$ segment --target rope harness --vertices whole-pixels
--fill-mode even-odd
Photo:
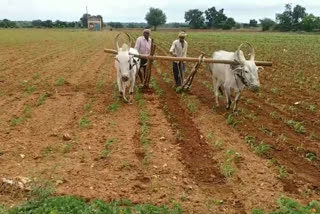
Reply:
[[[232,70],[236,83],[238,90],[240,90],[240,86],[239,88],[238,81],[236,80],[240,79],[240,80],[245,86],[246,87],[250,87],[250,85],[251,85],[249,81],[246,77],[244,73],[245,73],[243,66],[240,66],[240,69],[239,67]],[[238,70],[239,70],[241,71],[239,72],[234,72]]]

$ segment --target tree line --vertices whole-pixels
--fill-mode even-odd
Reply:
[[[293,8],[292,4],[286,4],[283,12],[275,15],[275,20],[269,18],[259,19],[260,25],[256,19],[252,19],[247,23],[237,23],[233,18],[226,15],[223,8],[219,9],[213,6],[204,11],[197,9],[191,9],[185,12],[184,17],[186,23],[166,23],[167,16],[161,9],[155,8],[150,8],[145,17],[146,23],[139,23],[131,22],[127,23],[115,22],[110,22],[104,23],[104,26],[108,26],[112,28],[137,28],[154,27],[155,31],[158,26],[165,28],[181,28],[204,29],[226,29],[224,30],[242,28],[256,28],[260,27],[264,31],[270,30],[279,31],[305,31],[309,32],[316,31],[320,31],[320,17],[316,16],[313,14],[308,14],[305,8],[300,5],[295,5]],[[11,21],[7,19],[0,20],[0,28],[32,27],[37,28],[87,28],[87,18],[91,14],[83,14],[79,21],[71,22],[67,22],[58,20],[54,22],[50,20],[34,20],[30,22],[26,21]],[[103,20],[101,14],[96,16],[99,17]]]
[[[80,22],[69,22],[57,20],[55,21],[49,20],[41,21],[43,20],[24,21],[11,21],[7,19],[2,19],[4,20],[0,20],[0,28],[75,28],[80,27]]]

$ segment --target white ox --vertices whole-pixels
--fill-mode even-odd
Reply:
[[[121,96],[122,96],[125,101],[128,102],[127,98],[126,97],[126,88],[129,87],[129,103],[131,104],[133,101],[133,95],[135,84],[136,78],[136,74],[140,67],[140,60],[139,58],[132,55],[133,54],[139,54],[137,50],[133,48],[129,48],[131,47],[131,40],[130,35],[126,34],[128,36],[129,40],[129,47],[127,44],[123,44],[121,48],[119,47],[118,38],[120,34],[118,34],[115,40],[115,43],[118,53],[115,57],[115,67],[117,71],[117,83],[120,95]]]
[[[225,94],[226,94],[227,104],[226,109],[229,110],[231,106],[230,88],[234,89],[236,94],[234,107],[232,112],[237,115],[237,106],[241,91],[245,88],[249,88],[251,91],[258,92],[260,85],[258,74],[259,70],[264,68],[255,65],[255,52],[253,47],[249,43],[244,43],[250,47],[251,51],[249,60],[246,60],[244,54],[240,49],[244,44],[240,45],[237,51],[233,52],[222,51],[218,51],[213,53],[213,59],[220,60],[229,60],[234,61],[238,63],[238,65],[218,64],[208,64],[212,74],[214,92],[216,100],[216,105],[219,106],[219,90],[223,95],[221,88],[223,83]]]

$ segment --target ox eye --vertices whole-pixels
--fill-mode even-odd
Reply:
[[[245,73],[249,73],[246,69],[245,72]]]

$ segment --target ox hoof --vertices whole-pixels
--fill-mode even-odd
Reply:
[[[226,110],[230,110],[230,106],[226,106]]]

